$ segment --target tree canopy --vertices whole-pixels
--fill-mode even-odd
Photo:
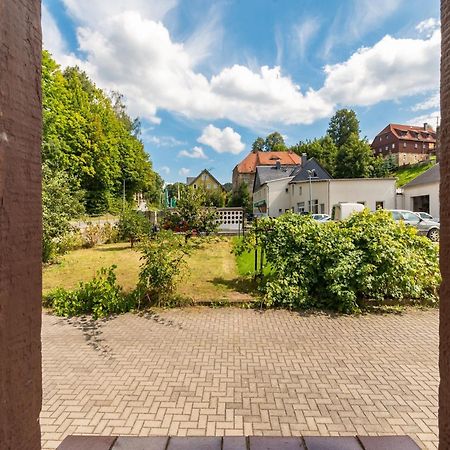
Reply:
[[[330,120],[329,127],[327,133],[332,139],[338,148],[343,145],[349,140],[351,135],[354,134],[359,138],[359,121],[357,118],[356,113],[352,110],[345,109],[341,109],[336,112],[334,116]]]
[[[83,71],[76,67],[71,67],[62,71],[48,52],[44,50],[42,71],[43,109],[43,142],[42,155],[43,161],[50,170],[57,170],[66,173],[70,184],[84,192],[82,201],[88,213],[100,213],[110,210],[122,193],[123,184],[125,180],[126,196],[130,201],[136,192],[148,193],[148,197],[151,201],[159,198],[159,191],[163,180],[152,170],[152,165],[140,138],[140,124],[138,120],[132,120],[127,114],[123,98],[119,93],[107,94],[96,86]]]

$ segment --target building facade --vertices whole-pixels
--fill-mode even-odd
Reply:
[[[205,168],[197,177],[188,177],[186,184],[193,187],[195,189],[202,188],[208,191],[218,190],[223,193],[225,190],[220,182]]]
[[[272,152],[252,151],[233,169],[232,184],[233,193],[237,192],[241,184],[246,183],[249,189],[250,197],[252,197],[252,189],[254,184],[257,166],[274,166],[279,165],[287,167],[293,167],[301,164],[301,157],[298,155],[290,151],[282,152]]]
[[[428,170],[404,186],[401,191],[402,205],[402,209],[405,209],[417,212],[425,212],[430,214],[434,217],[440,217],[440,203],[439,199],[440,189],[440,165],[436,164]]]
[[[375,156],[392,157],[399,166],[413,164],[429,159],[430,156],[436,154],[436,133],[431,126],[426,123],[421,127],[396,124],[389,124],[376,136],[371,145],[372,150]]]

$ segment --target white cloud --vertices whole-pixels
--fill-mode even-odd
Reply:
[[[178,155],[178,156],[182,157],[186,157],[196,159],[208,159],[208,158],[201,147],[195,146],[194,147],[191,151],[185,150],[180,151]]]
[[[434,94],[428,97],[423,101],[413,106],[412,109],[414,111],[420,111],[439,108],[440,106],[440,95],[439,91]]]
[[[441,24],[440,20],[435,18],[430,18],[421,22],[416,26],[416,30],[420,33],[425,33],[429,38],[435,30],[440,28]]]
[[[320,21],[316,18],[308,18],[296,25],[295,25],[293,30],[294,40],[294,45],[299,54],[301,58],[304,58],[306,55],[307,48],[312,38],[316,35],[320,28]]]
[[[69,52],[65,41],[54,18],[51,14],[47,7],[43,3],[42,8],[42,19],[43,41],[43,48],[49,51],[60,65],[64,67],[71,65],[80,65],[83,63],[74,54]]]
[[[170,174],[171,171],[169,167],[167,166],[163,166],[162,168],[161,166],[160,172],[161,172],[167,175]]]
[[[241,136],[230,127],[227,127],[222,130],[210,124],[203,131],[202,135],[196,140],[199,142],[209,146],[219,153],[224,153],[239,154],[244,150],[245,146],[241,140]]]
[[[177,6],[179,0],[86,0],[62,0],[68,12],[73,18],[82,23],[91,25],[96,27],[100,23],[106,18],[116,16],[128,11],[136,11],[144,17],[157,21],[162,20],[168,12]]]
[[[179,175],[184,176],[188,176],[190,172],[190,169],[188,168],[181,168],[179,171]]]
[[[428,123],[430,125],[435,129],[436,129],[436,124],[440,122],[440,112],[441,111],[437,110],[430,113],[415,117],[407,122],[408,125],[418,126],[422,126],[424,123]]]
[[[436,89],[439,85],[440,42],[441,40],[440,31],[435,31],[429,39],[396,39],[388,35],[370,48],[362,48],[355,53],[346,61],[342,63],[324,67],[327,75],[324,86],[319,92],[320,96],[335,104],[368,106],[386,100],[392,100]]]
[[[169,1],[164,7],[155,0],[150,1],[138,0],[111,2],[90,0],[88,9],[88,0],[64,0],[70,14],[80,22],[77,34],[80,50],[86,55],[82,66],[100,87],[124,93],[131,116],[139,116],[159,124],[158,110],[164,109],[191,119],[213,120],[227,119],[243,126],[262,129],[275,127],[279,124],[310,124],[319,119],[329,117],[338,106],[372,105],[384,100],[392,100],[437,89],[439,82],[440,31],[436,29],[431,36],[423,39],[398,39],[386,36],[372,47],[359,49],[347,61],[325,67],[325,84],[320,90],[301,88],[277,66],[249,67],[237,64],[223,69],[209,78],[195,68],[199,61],[210,54],[211,49],[201,38],[202,32],[195,33],[183,43],[174,41],[165,25],[159,21],[177,2]],[[244,148],[239,135],[230,128],[219,136],[216,132],[212,147],[219,152],[239,153]],[[300,35],[300,49],[307,44],[314,32],[314,25],[309,25]],[[371,7],[364,13],[358,13],[364,23],[373,24],[378,11]],[[175,146],[179,144],[155,136],[151,143],[161,146]],[[57,35],[57,27],[52,27],[52,22],[44,18],[48,32]],[[213,27],[205,25],[198,27],[210,37],[213,33]],[[217,143],[226,138],[225,144]]]

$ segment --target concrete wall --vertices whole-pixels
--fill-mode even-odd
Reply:
[[[413,197],[420,196],[429,195],[430,201],[430,214],[434,217],[439,217],[440,212],[439,191],[439,183],[435,182],[418,186],[406,187],[403,190],[404,193],[403,198],[403,209],[405,209],[413,211]]]
[[[351,202],[349,203],[365,202],[365,206],[371,210],[376,211],[376,201],[383,201],[385,209],[395,209],[396,183],[394,179],[350,179],[346,180],[330,180],[330,197],[329,199],[331,211],[332,206],[340,202]]]
[[[285,213],[286,211],[291,209],[291,204],[289,192],[289,182],[292,178],[287,178],[289,179],[284,179],[273,181],[267,183],[268,191],[268,215],[271,217],[277,217]],[[285,190],[288,189],[288,192]]]
[[[384,202],[384,209],[395,209],[396,188],[394,179],[346,179],[344,180],[333,180],[313,181],[311,185],[313,203],[317,198],[319,206],[319,213],[321,212],[320,205],[324,204],[324,213],[331,215],[332,206],[341,202],[348,202],[352,203],[361,202],[365,202],[366,207],[374,211],[376,210],[376,202],[380,201]],[[298,212],[298,202],[305,202],[305,210],[308,211],[308,204],[310,196],[309,191],[309,180],[301,183],[296,183],[291,194],[291,206],[295,207],[295,212]],[[299,190],[301,186],[301,194]]]
[[[443,278],[440,293],[440,375],[441,379],[439,395],[439,449],[450,449],[450,152],[450,46],[450,0],[441,0],[442,39],[441,78],[441,112],[440,161],[441,176],[440,199],[441,208],[440,213],[441,228],[440,233],[440,257],[441,271]]]
[[[296,213],[299,213],[298,203],[304,203],[304,211],[309,212],[310,188],[309,180],[301,183],[290,184],[290,199],[291,205]],[[330,207],[329,202],[329,184],[327,180],[322,181],[311,181],[311,196],[314,202],[317,198],[319,206],[319,213],[321,212],[320,205],[324,204],[324,213],[329,214]]]
[[[40,155],[42,122],[41,117],[41,51],[40,0],[0,0],[0,250],[0,448],[15,450],[36,450],[40,448],[40,434],[39,417],[42,397],[40,328],[41,324],[41,166]]]

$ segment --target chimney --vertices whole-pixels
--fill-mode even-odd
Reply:
[[[301,165],[304,166],[305,166],[308,160],[307,154],[305,153],[303,153],[301,157]]]
[[[429,128],[428,123],[424,123],[423,126],[424,131],[428,131],[428,126]]]
[[[281,164],[280,160],[277,160],[276,163],[275,168],[276,166],[276,170],[281,170]]]

